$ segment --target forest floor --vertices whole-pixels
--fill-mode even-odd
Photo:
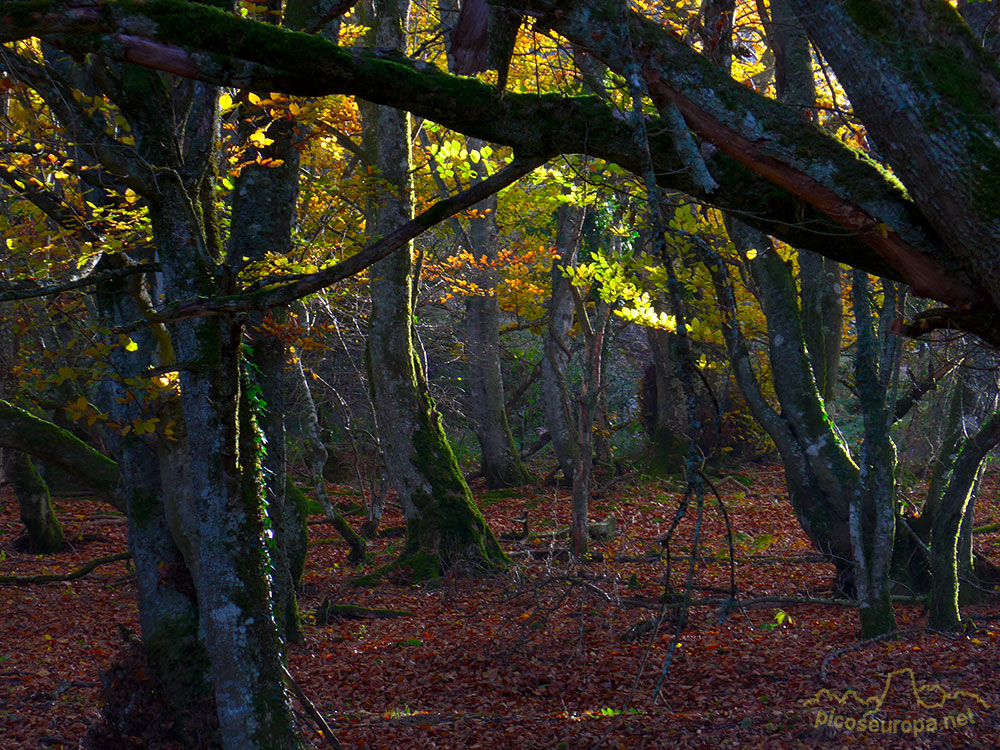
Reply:
[[[347,549],[321,515],[314,516],[301,606],[305,617],[305,642],[290,652],[290,670],[346,748],[587,748],[1000,747],[1000,603],[965,608],[976,628],[959,637],[927,631],[921,603],[897,603],[900,638],[861,643],[856,609],[841,603],[802,603],[832,596],[832,567],[818,561],[784,498],[780,467],[753,464],[714,482],[734,530],[737,605],[728,609],[730,572],[723,514],[710,491],[699,520],[694,500],[673,535],[671,594],[663,608],[665,569],[663,539],[681,500],[677,485],[645,477],[620,478],[599,492],[592,505],[593,519],[617,518],[616,536],[593,544],[593,559],[580,565],[559,554],[567,540],[552,532],[569,524],[569,494],[549,486],[496,493],[474,488],[480,507],[516,563],[505,573],[480,580],[449,576],[434,586],[388,582],[370,590],[351,586],[352,577],[391,560],[403,540],[386,535],[373,542],[374,562],[359,569],[347,564]],[[138,630],[134,578],[126,562],[113,562],[71,582],[0,586],[0,749],[77,748],[99,713],[101,675],[124,648],[122,627]],[[10,490],[0,488],[0,577],[70,572],[92,560],[125,551],[124,520],[105,504],[72,498],[56,501],[73,549],[45,558],[14,551],[10,545],[21,529]],[[324,626],[313,625],[313,614],[324,601],[406,611],[412,614],[390,619],[332,619]],[[657,698],[656,689],[678,628],[677,605],[690,575],[694,600]],[[1000,484],[994,476],[979,499],[977,524],[1000,520]],[[977,549],[997,561],[1000,533],[977,536]],[[329,746],[303,712],[303,732],[308,747]],[[627,640],[624,635],[664,612],[661,627]],[[357,502],[356,490],[331,485],[337,502]],[[387,513],[383,530],[401,526],[399,513]],[[697,532],[700,548],[691,573],[691,552]],[[520,541],[525,517],[531,537]]]

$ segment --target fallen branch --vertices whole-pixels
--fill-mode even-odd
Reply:
[[[328,598],[321,603],[314,617],[314,621],[317,626],[326,625],[331,618],[358,619],[388,619],[413,616],[412,611],[385,609],[369,608],[357,605],[341,604],[332,604]]]
[[[28,585],[53,582],[63,582],[76,580],[85,576],[92,572],[97,568],[103,565],[132,558],[130,552],[124,552],[113,555],[95,559],[74,571],[68,574],[43,574],[32,576],[0,576],[0,585]]]
[[[342,746],[323,716],[308,697],[305,692],[286,667],[282,665],[283,676],[287,686],[291,689],[300,703],[320,729],[321,733],[329,745],[339,750]]]

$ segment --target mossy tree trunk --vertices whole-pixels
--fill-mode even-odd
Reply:
[[[55,514],[48,488],[28,455],[20,451],[6,450],[3,455],[3,472],[13,488],[18,502],[21,521],[24,525],[27,536],[30,551],[37,554],[49,554],[64,550],[65,542],[62,526]]]
[[[817,548],[835,563],[840,588],[851,590],[852,549],[849,528],[849,508],[858,480],[858,470],[842,437],[826,413],[816,386],[804,341],[797,291],[791,269],[778,255],[770,240],[751,229],[731,223],[728,228],[736,247],[743,252],[753,250],[756,256],[746,262],[759,292],[767,323],[771,371],[780,412],[771,407],[761,392],[735,319],[735,302],[723,272],[716,268],[715,277],[720,300],[724,307],[724,329],[737,383],[753,415],[773,440],[783,460],[789,497],[803,530]]]
[[[406,542],[397,566],[407,568],[414,578],[433,578],[454,567],[490,570],[502,564],[506,558],[473,499],[450,448],[413,346],[413,304],[414,286],[412,248],[408,247],[372,265],[370,288],[372,305],[368,334],[368,368],[379,439],[389,478],[396,490],[406,516]],[[363,109],[364,142],[379,182],[377,205],[371,207],[369,235],[384,235],[412,218],[409,114],[383,107]],[[408,0],[380,0],[374,3],[373,43],[380,48],[405,49]]]
[[[263,261],[270,253],[287,254],[292,250],[292,233],[297,214],[301,138],[301,126],[290,113],[276,119],[262,105],[254,105],[247,99],[241,103],[237,138],[246,143],[245,165],[236,179],[232,197],[231,226],[227,250],[229,266],[237,267],[248,261]],[[249,330],[251,367],[247,369],[245,386],[252,396],[259,426],[266,438],[262,457],[268,518],[274,533],[275,576],[273,580],[279,625],[290,642],[300,642],[302,633],[289,554],[302,547],[301,540],[306,534],[306,518],[297,511],[297,504],[286,496],[286,390],[289,353],[286,342],[272,329],[288,318],[285,309],[253,314]],[[252,144],[248,139],[258,129],[263,130],[270,143],[263,145]]]
[[[261,462],[262,444],[242,355],[243,326],[229,315],[179,322],[170,328],[170,344],[179,366],[175,436],[160,464],[165,522],[190,574],[198,605],[197,633],[210,660],[208,674],[215,700],[222,746],[236,750],[294,748],[298,743],[294,721],[283,683],[283,640],[275,625],[278,616],[269,577],[275,569],[276,547],[269,525]],[[156,178],[136,181],[136,188],[147,201],[156,252],[163,271],[163,291],[168,299],[178,300],[211,297],[233,291],[234,272],[225,265],[220,227],[215,216],[212,166],[217,160],[219,124],[218,89],[198,82],[166,82],[156,74],[126,64],[116,99],[130,124],[142,165],[156,165]],[[186,116],[181,123],[173,120],[181,101]]]
[[[853,271],[853,299],[857,337],[857,351],[855,355],[855,381],[864,422],[864,437],[861,449],[859,480],[856,492],[850,503],[850,525],[855,571],[854,579],[860,608],[861,634],[864,639],[886,634],[896,629],[891,593],[890,573],[895,532],[896,507],[895,486],[896,449],[889,432],[892,419],[887,396],[896,371],[901,345],[898,336],[888,336],[886,321],[902,309],[903,297],[896,284],[887,281],[882,286],[883,299],[878,332],[873,321],[867,273]]]
[[[120,510],[125,511],[125,505],[119,487],[120,477],[118,467],[114,462],[73,435],[52,423],[5,401],[0,401],[0,447],[22,452],[56,466]]]
[[[930,536],[932,586],[929,607],[929,626],[941,630],[960,630],[962,623],[959,607],[960,575],[971,575],[971,560],[963,561],[960,552],[960,539],[963,522],[968,516],[974,487],[983,462],[988,454],[1000,441],[1000,413],[995,413],[976,433],[965,441],[954,464],[949,482],[934,515]]]

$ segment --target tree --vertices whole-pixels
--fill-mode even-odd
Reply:
[[[397,565],[408,567],[415,579],[436,578],[452,567],[465,565],[488,571],[504,563],[505,556],[473,499],[452,452],[425,379],[423,368],[414,348],[413,303],[414,287],[412,249],[408,243],[403,250],[373,265],[371,281],[372,306],[368,334],[368,371],[380,442],[390,481],[395,486],[406,517],[406,545]],[[385,234],[412,219],[411,186],[411,133],[408,113],[384,107],[370,107],[364,114],[367,150],[373,155],[372,164],[382,187],[369,214],[374,234]],[[405,48],[409,3],[404,1],[375,3],[375,43],[393,48]]]

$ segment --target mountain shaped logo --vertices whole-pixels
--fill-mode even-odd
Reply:
[[[881,691],[865,697],[851,688],[841,693],[823,688],[801,704],[815,709],[814,728],[824,727],[849,732],[917,735],[922,733],[967,727],[976,723],[992,706],[976,693],[962,689],[949,690],[938,683],[918,683],[913,669],[905,668],[888,673]]]

